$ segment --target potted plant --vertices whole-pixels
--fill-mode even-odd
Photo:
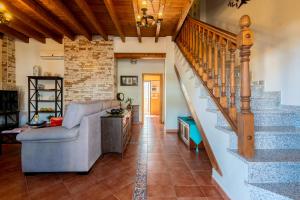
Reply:
[[[129,97],[128,97],[125,102],[125,103],[129,103],[127,105],[127,109],[130,109],[128,110],[132,109],[133,98]]]

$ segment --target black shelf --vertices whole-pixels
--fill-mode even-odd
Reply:
[[[19,111],[4,111],[6,112],[0,111],[0,115],[6,115],[15,114],[19,114]]]
[[[61,117],[63,114],[63,79],[62,77],[52,76],[28,76],[28,122],[30,123],[33,119],[35,114],[44,113],[49,113],[54,114],[55,117]],[[54,100],[39,100],[39,92],[54,92]],[[43,81],[44,80],[53,81],[53,85],[51,88],[53,89],[38,89],[38,87],[39,81]],[[39,103],[53,103],[54,110],[52,111],[40,111]]]
[[[45,92],[51,92],[60,91],[62,90],[50,89],[31,89],[31,91],[36,91],[34,90],[38,91]]]
[[[57,112],[60,113],[60,111],[37,111],[39,113],[53,113]],[[36,113],[36,111],[30,111],[33,113]]]
[[[54,76],[28,76],[29,79],[38,80],[63,80],[63,78],[62,77]]]
[[[38,100],[37,101],[37,102],[46,103],[51,103],[60,102],[60,100]],[[36,100],[35,100],[31,100],[35,102]]]

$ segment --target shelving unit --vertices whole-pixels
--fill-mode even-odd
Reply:
[[[10,129],[17,128],[19,125],[19,116],[18,99],[18,95],[17,91],[9,91],[1,90],[0,93],[0,134],[1,132],[1,131]]]
[[[28,76],[28,122],[31,122],[33,119],[35,114],[44,113],[54,114],[55,117],[58,117],[63,116],[63,79],[62,77],[50,76]],[[53,81],[53,88],[47,89],[39,89],[37,84],[41,84],[41,81]],[[54,99],[52,100],[41,100],[40,101],[39,96],[43,91],[44,93],[49,92],[54,93]],[[40,104],[42,103],[49,103],[54,104],[54,110],[45,111],[41,111],[40,108]]]

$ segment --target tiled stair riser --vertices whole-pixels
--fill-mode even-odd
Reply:
[[[276,182],[281,183],[291,183],[296,182],[294,183],[300,182],[300,162],[263,162],[251,163],[250,161],[249,166],[249,173],[248,182],[251,183],[272,183]]]
[[[249,185],[250,193],[250,199],[253,200],[292,200],[291,198],[285,197],[271,192],[260,188],[258,187],[253,186]]]
[[[273,109],[278,108],[280,104],[280,100],[277,98],[257,98],[253,97],[252,99],[251,97],[251,109],[255,110],[264,109]],[[210,97],[208,100],[208,109],[214,110],[212,109],[217,109],[216,105],[215,104],[212,100]],[[236,107],[239,108],[240,108],[240,98],[236,98]],[[229,103],[229,100],[228,101]]]
[[[256,132],[255,135],[255,149],[299,149],[300,151],[300,133],[288,133],[266,132]],[[230,139],[230,149],[236,149],[238,148],[237,143],[237,139],[235,135],[232,135]]]
[[[298,123],[299,119],[295,114],[296,113],[288,112],[273,112],[272,110],[258,111],[253,110],[254,116],[255,126],[293,126]],[[218,115],[217,126],[221,126],[227,127],[229,126],[227,122],[220,112],[218,112]]]

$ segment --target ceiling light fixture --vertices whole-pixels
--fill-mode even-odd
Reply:
[[[11,22],[12,17],[13,16],[9,13],[4,5],[5,4],[0,3],[0,24],[8,24],[9,22],[10,20]]]
[[[148,9],[147,0],[142,0],[142,5],[141,7],[142,15],[138,15],[137,18],[137,26],[146,28],[150,28],[156,24],[162,23],[160,22],[163,21],[163,14],[162,12],[158,12],[156,20],[154,16],[147,14]],[[153,0],[149,0],[151,3],[153,8]],[[154,10],[153,11],[154,13]]]

